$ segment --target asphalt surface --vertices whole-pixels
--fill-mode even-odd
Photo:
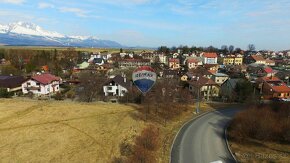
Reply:
[[[225,127],[235,114],[241,110],[237,108],[236,109],[232,109],[227,109],[219,110],[212,112],[206,114],[188,123],[181,129],[176,138],[171,152],[171,163],[208,163],[216,161],[221,161],[224,163],[230,163],[235,162],[230,153],[227,147],[224,132]]]

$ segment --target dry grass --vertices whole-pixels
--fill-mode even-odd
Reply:
[[[99,103],[85,104],[70,102],[33,101],[27,99],[23,100],[19,99],[0,99],[0,162],[110,162],[114,156],[120,156],[119,145],[122,141],[133,141],[134,137],[142,131],[144,123],[133,119],[131,115],[135,110],[133,107],[116,104]]]
[[[242,143],[239,143],[235,141],[230,141],[231,148],[234,153],[235,153],[236,157],[239,161],[239,162],[246,163],[261,163],[259,162],[268,163],[276,162],[283,163],[289,163],[290,161],[290,148],[289,144],[280,144],[268,142],[266,142],[250,139],[248,139]]]

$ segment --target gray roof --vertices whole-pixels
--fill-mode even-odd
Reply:
[[[241,80],[244,80],[239,78],[237,79],[229,79],[225,81],[222,85],[225,85],[223,84],[229,83],[229,86],[230,84],[232,88],[235,88],[237,83]]]
[[[215,74],[214,75],[214,76],[223,77],[228,77],[228,75],[223,73],[217,73]]]
[[[21,86],[21,85],[25,80],[26,79],[22,76],[4,76],[0,75],[0,87],[5,88],[13,88]]]
[[[107,81],[106,81],[104,85],[106,85],[112,82],[116,82],[115,83],[120,85],[127,89],[129,89],[131,86],[130,81],[126,80],[126,81],[125,83],[124,77],[123,77],[119,75],[115,76],[115,77],[110,79]]]

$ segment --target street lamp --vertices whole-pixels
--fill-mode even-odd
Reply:
[[[197,90],[198,88],[197,97],[197,101],[196,114],[200,113],[199,112],[200,106],[200,101],[199,100],[200,96],[199,98],[200,94],[199,81],[199,77],[196,78],[197,84]]]

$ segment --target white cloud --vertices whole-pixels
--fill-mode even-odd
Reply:
[[[89,12],[85,10],[78,8],[65,7],[61,7],[60,9],[59,7],[59,11],[66,13],[72,13],[78,16],[79,17],[88,17],[88,15],[87,15]]]
[[[121,6],[128,5],[130,6],[135,5],[141,5],[146,4],[159,2],[159,0],[104,0],[106,1],[102,0],[90,0],[90,2],[96,3],[94,2],[101,3],[105,3],[113,5],[117,5]]]
[[[22,4],[26,1],[24,0],[1,0],[0,3],[4,3],[15,4]]]
[[[38,8],[42,9],[49,8],[54,8],[55,6],[54,5],[49,3],[42,2],[38,4]]]

